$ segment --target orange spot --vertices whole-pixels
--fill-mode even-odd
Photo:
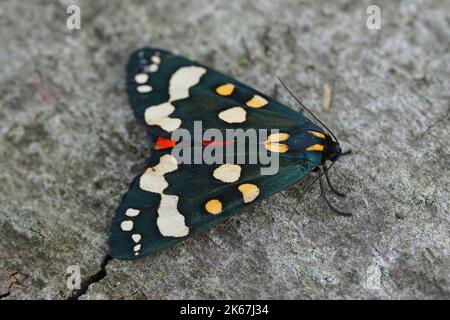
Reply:
[[[260,108],[266,106],[268,103],[268,101],[262,97],[258,95],[254,95],[250,100],[246,102],[246,105],[249,107],[256,108]]]
[[[316,144],[314,145],[307,148],[306,147],[306,151],[323,151],[324,149],[324,145],[318,144]]]
[[[209,200],[205,205],[205,208],[208,213],[215,215],[220,213],[221,211],[222,213],[222,204],[220,200],[216,199],[211,199],[213,200]]]
[[[246,183],[247,184],[241,184],[238,188],[238,189],[242,194],[244,203],[248,203],[251,202],[257,198],[260,192],[259,188],[255,185]]]
[[[232,94],[235,88],[236,87],[232,84],[228,83],[220,86],[216,88],[216,91],[219,95],[224,96],[228,96]]]
[[[325,134],[315,131],[307,131],[313,135],[322,139],[325,139],[326,138]]]

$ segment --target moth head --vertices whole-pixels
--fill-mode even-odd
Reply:
[[[339,143],[335,141],[328,135],[327,136],[324,151],[323,161],[329,160],[333,162],[337,161],[342,154],[342,151]]]

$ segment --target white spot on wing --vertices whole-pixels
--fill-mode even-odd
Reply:
[[[131,231],[133,227],[133,222],[130,220],[126,220],[121,223],[121,229],[124,231]]]
[[[170,237],[182,237],[188,235],[189,229],[185,224],[185,219],[183,215],[178,211],[177,206],[178,200],[178,196],[161,194],[161,200],[160,205],[158,209],[158,213],[157,224],[160,232],[163,236]]]
[[[219,118],[228,123],[241,123],[245,122],[246,118],[246,111],[241,107],[233,107],[219,113]]]
[[[172,76],[169,85],[169,89],[170,101],[181,100],[189,97],[189,89],[199,83],[202,76],[206,73],[206,69],[202,67],[194,66],[189,66],[178,69]]]
[[[155,55],[151,57],[152,62],[156,64],[160,64],[161,62],[161,58],[159,56]]]
[[[148,168],[145,172],[140,179],[140,188],[146,191],[157,193],[162,193],[168,184],[164,177],[165,174],[172,171],[175,171],[178,167],[176,159],[172,155],[166,154],[160,158],[160,163],[153,167]]]
[[[176,159],[168,153],[160,158],[160,163],[147,169],[140,179],[139,185],[143,190],[160,194],[161,199],[158,211],[157,225],[161,234],[168,237],[181,237],[185,236],[189,233],[189,229],[185,224],[185,217],[177,210],[178,196],[172,195],[167,195],[163,193],[168,184],[164,176],[167,173],[177,170],[178,166]]]
[[[237,181],[239,179],[241,172],[241,168],[239,165],[229,164],[224,164],[215,169],[213,174],[214,178],[223,182],[230,183]]]
[[[128,208],[125,214],[130,217],[134,217],[138,215],[139,215],[140,211],[136,209],[129,208],[129,210]]]
[[[154,124],[159,126],[164,130],[171,132],[179,128],[181,124],[182,121],[181,120],[177,118],[172,118],[169,117],[161,119],[154,121]]]
[[[139,234],[134,234],[133,233],[132,238],[135,243],[138,243],[141,239],[141,235]]]
[[[152,87],[148,85],[141,85],[137,87],[137,91],[140,93],[148,93],[152,91]]]
[[[151,73],[154,73],[158,71],[159,67],[157,64],[152,64],[148,67],[148,71]]]
[[[154,106],[146,109],[144,116],[147,124],[152,125],[158,125],[163,129],[169,132],[176,130],[181,124],[181,120],[177,118],[170,118],[169,115],[176,109],[173,105],[168,102],[166,102],[159,105]]]
[[[171,118],[169,117],[175,109],[171,102],[189,97],[189,89],[197,84],[200,80],[203,74],[205,74],[207,70],[205,68],[196,66],[187,66],[179,69],[173,74],[169,82],[169,99],[168,101],[158,105],[148,107],[145,111],[145,120],[147,124],[160,126],[165,131],[171,132],[179,128],[181,124],[181,120],[176,118]]]
[[[140,73],[135,76],[135,82],[139,84],[143,84],[147,82],[149,77],[148,76],[146,73]]]
[[[146,122],[150,124],[153,121],[164,118],[171,114],[175,109],[175,107],[168,102],[166,102],[159,105],[153,106],[151,108],[147,108],[145,112],[145,118]]]

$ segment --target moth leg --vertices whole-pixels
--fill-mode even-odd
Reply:
[[[341,197],[346,197],[346,194],[343,193],[339,191],[333,186],[329,177],[327,168],[325,164],[324,165],[324,170],[326,179],[329,186],[332,192],[333,192],[337,195]]]
[[[349,212],[345,212],[338,209],[332,205],[326,196],[325,187],[324,189],[322,178],[321,176],[319,179],[320,190],[320,194],[322,198],[323,197],[330,209],[334,212],[339,215],[349,216],[353,214]]]

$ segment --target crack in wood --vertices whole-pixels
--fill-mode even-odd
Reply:
[[[67,300],[78,300],[79,297],[85,294],[91,285],[98,282],[103,279],[107,276],[106,267],[108,265],[109,261],[113,259],[113,257],[108,254],[103,258],[103,259],[100,266],[100,270],[94,274],[90,276],[84,281],[82,283],[80,289],[74,291],[71,296],[69,296]]]

